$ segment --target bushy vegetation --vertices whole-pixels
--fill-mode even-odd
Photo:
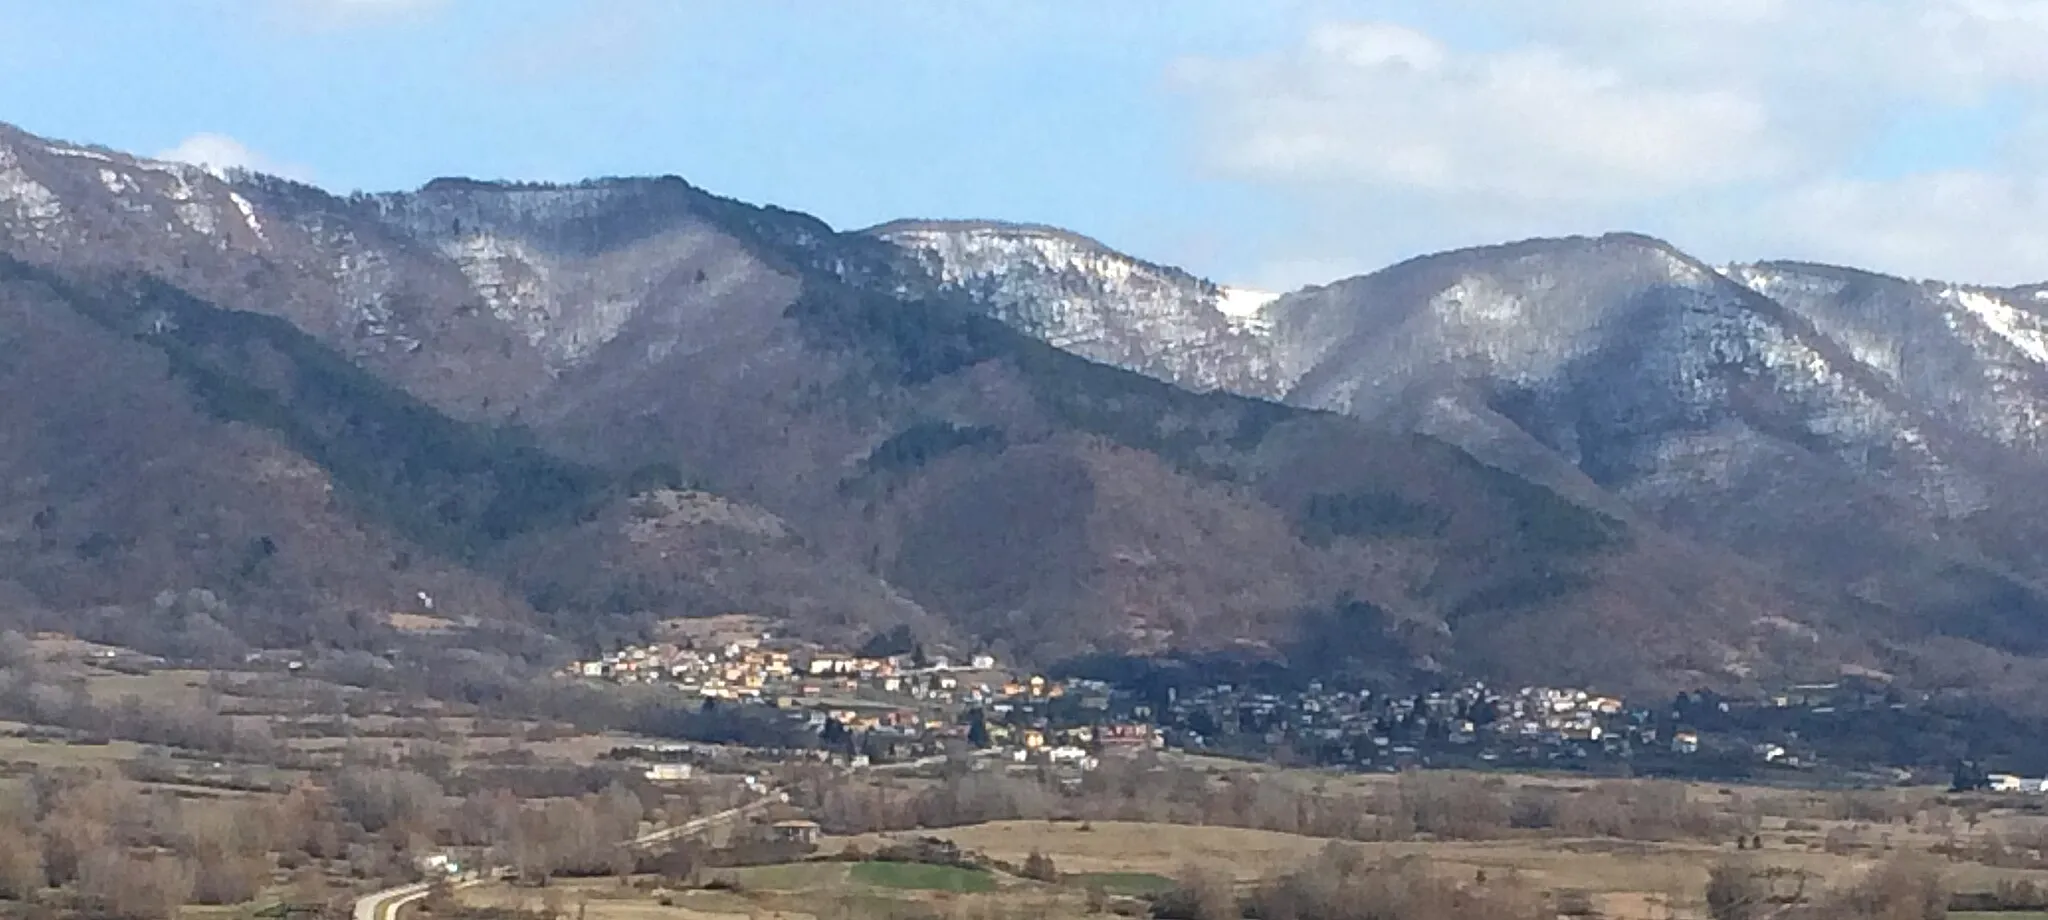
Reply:
[[[1316,545],[1326,545],[1334,539],[1350,537],[1430,537],[1439,535],[1447,522],[1442,511],[1387,491],[1372,490],[1345,494],[1318,493],[1310,496],[1297,521],[1297,527],[1304,539]]]
[[[1297,683],[1318,679],[1332,684],[1401,685],[1413,674],[1413,662],[1433,651],[1420,643],[1418,636],[1402,635],[1398,624],[1383,608],[1347,594],[1326,606],[1304,611],[1299,616],[1296,640],[1285,647],[1288,668],[1284,676]]]
[[[359,500],[417,540],[464,554],[542,525],[569,521],[603,494],[607,484],[600,474],[550,456],[518,429],[475,426],[456,421],[380,381],[279,318],[216,308],[162,284],[144,281],[132,293],[131,309],[170,317],[165,331],[148,338],[168,355],[172,367],[219,418],[270,428],[327,470]],[[258,362],[276,367],[278,356],[291,371],[287,380],[265,383]]]
[[[1012,353],[1017,335],[996,321],[943,302],[905,301],[824,281],[807,285],[787,311],[811,337],[813,344],[825,350],[859,349],[875,363],[875,370],[888,384],[916,386],[960,371],[975,364]]]
[[[1824,888],[1806,874],[1752,863],[1726,862],[1711,867],[1706,892],[1707,907],[1710,920],[1942,920],[1949,914],[1950,892],[1938,866],[1912,857],[1898,856],[1880,862],[1858,876],[1840,884]]]
[[[154,346],[167,358],[171,372],[216,418],[270,430],[328,471],[352,501],[415,540],[457,556],[472,556],[489,545],[540,526],[570,521],[607,495],[611,485],[599,472],[552,457],[517,428],[488,427],[456,421],[359,367],[279,317],[220,308],[159,280],[141,276],[78,284],[33,267],[0,259],[0,277],[37,282],[96,323]]]
[[[1387,784],[1346,792],[1301,785],[1282,775],[1234,773],[1220,779],[1198,770],[1164,764],[1110,759],[1075,785],[1054,778],[971,771],[953,774],[940,783],[913,789],[833,782],[823,776],[797,783],[798,799],[833,833],[864,833],[965,825],[1000,820],[1113,820],[1238,827],[1359,841],[1430,839],[1490,839],[1550,835],[1656,841],[1679,840],[1729,841],[1745,826],[1745,818],[1689,799],[1682,784],[1656,781],[1615,781],[1578,789],[1531,786],[1510,789],[1501,779],[1473,774],[1415,772]]]
[[[118,739],[206,752],[269,757],[277,753],[277,745],[270,732],[260,725],[239,724],[202,701],[149,699],[132,693],[106,704],[95,698],[81,682],[44,674],[17,650],[24,644],[17,634],[0,634],[0,717],[32,724],[67,728],[83,739]]]
[[[935,459],[952,451],[986,445],[1000,447],[1005,439],[1001,429],[984,426],[961,426],[941,421],[929,421],[912,425],[878,445],[862,462],[863,469],[870,474],[888,474],[919,469]]]
[[[1238,912],[1267,920],[1372,920],[1395,917],[1405,920],[1551,920],[1562,912],[1532,890],[1507,883],[1458,882],[1435,870],[1426,858],[1370,860],[1356,848],[1332,844],[1309,865],[1253,889]],[[1216,898],[1193,888],[1194,903],[1199,906]]]
[[[1306,413],[1274,403],[1221,394],[1193,394],[1125,370],[1091,362],[1028,337],[960,303],[943,300],[904,301],[826,281],[807,285],[802,296],[788,310],[814,346],[825,351],[854,352],[872,362],[871,370],[886,386],[919,386],[987,361],[1003,361],[1016,370],[1046,415],[1064,425],[1128,447],[1155,453],[1185,472],[1213,479],[1236,479],[1231,457],[1255,448],[1274,424]]]
[[[818,736],[795,725],[776,710],[757,706],[719,705],[714,699],[700,703],[672,703],[652,702],[635,710],[625,724],[632,730],[647,735],[716,744],[734,744],[773,749],[798,749],[818,746]]]

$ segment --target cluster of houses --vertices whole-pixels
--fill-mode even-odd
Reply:
[[[1365,760],[1378,748],[1390,753],[1409,753],[1418,741],[1459,747],[1494,740],[1540,744],[1604,744],[1640,739],[1638,713],[1632,713],[1621,698],[1580,689],[1526,687],[1503,694],[1478,681],[1452,690],[1437,690],[1412,695],[1379,693],[1361,689],[1327,689],[1314,681],[1299,693],[1257,692],[1222,683],[1184,695],[1174,693],[1165,709],[1164,721],[1180,729],[1195,745],[1224,736],[1254,735],[1269,743],[1344,743],[1367,748],[1355,753]]]
[[[858,739],[861,752],[897,761],[937,755],[964,745],[1020,763],[1037,763],[1090,770],[1099,764],[1098,755],[1164,747],[1164,737],[1157,727],[1147,722],[1109,718],[1109,686],[1095,681],[1062,682],[1035,675],[972,688],[950,706],[813,708],[804,714],[807,726],[829,741]]]
[[[1091,770],[1105,752],[1167,747],[1244,751],[1285,745],[1318,761],[1366,766],[1429,762],[1434,751],[1486,762],[1506,752],[1522,759],[1607,753],[1625,756],[1644,744],[1686,755],[1701,749],[1697,731],[1675,731],[1660,739],[1659,729],[1618,697],[1575,688],[1529,687],[1502,693],[1480,683],[1411,695],[1329,688],[1313,682],[1300,692],[1279,693],[1222,683],[1154,700],[1103,681],[999,674],[994,659],[980,655],[958,665],[942,657],[868,656],[781,644],[763,636],[723,642],[710,649],[664,643],[635,646],[570,666],[572,676],[628,684],[661,684],[698,697],[777,706],[835,750],[861,762],[923,758],[962,744],[1001,753],[1011,760]]]
[[[822,739],[825,748],[865,763],[933,757],[964,744],[1019,761],[1091,770],[1105,752],[1168,747],[1257,756],[1285,751],[1293,758],[1372,769],[1435,764],[1527,764],[1591,758],[1694,757],[1803,769],[1813,763],[1811,751],[1792,748],[1798,732],[1739,730],[1745,715],[1779,719],[1832,714],[1852,689],[1831,684],[1799,685],[1757,701],[1737,704],[1709,695],[1683,695],[1669,707],[1630,707],[1622,697],[1581,688],[1540,687],[1494,688],[1481,682],[1413,694],[1332,687],[1314,681],[1290,692],[1222,683],[1201,687],[1140,690],[1099,681],[1001,673],[985,654],[959,662],[920,655],[871,656],[777,642],[763,635],[704,646],[654,644],[629,647],[570,667],[572,677],[629,684],[660,684],[700,697],[773,706]],[[2048,783],[2012,779],[2031,792],[2048,791]]]
[[[1375,769],[1430,765],[1525,766],[1589,760],[1625,761],[1686,775],[1739,775],[1755,769],[1858,770],[1880,765],[1832,761],[1810,740],[1836,730],[1845,717],[1884,723],[1892,714],[1925,703],[1874,680],[1847,678],[1838,681],[1793,685],[1758,696],[1735,699],[1700,690],[1646,705],[1632,705],[1620,696],[1579,688],[1533,687],[1495,689],[1479,682],[1414,694],[1328,688],[1313,682],[1294,692],[1271,692],[1218,683],[1149,700],[1152,716],[1174,746],[1256,756],[1278,752],[1321,763]],[[2048,782],[2014,779],[2014,790],[2048,794]],[[1144,713],[1148,706],[1133,702],[1131,711]]]
[[[915,700],[950,701],[961,695],[993,696],[994,691],[985,683],[969,686],[961,675],[992,672],[997,666],[993,657],[980,654],[957,664],[944,656],[917,662],[910,656],[864,656],[774,642],[768,635],[728,641],[712,649],[665,643],[629,646],[594,659],[574,662],[567,669],[569,676],[627,684],[663,684],[691,694],[719,700],[771,700],[781,696],[824,696],[861,693],[900,694]]]
[[[1108,719],[1110,686],[1098,681],[1065,682],[1034,674],[1012,675],[999,672],[994,657],[979,654],[957,663],[943,656],[867,656],[777,643],[764,636],[728,641],[708,649],[665,643],[633,646],[567,667],[567,676],[623,684],[665,685],[687,695],[785,709],[791,720],[858,765],[930,757],[962,744],[1002,753],[1012,760],[1093,769],[1101,752],[1163,746],[1158,727],[1139,719]],[[688,778],[682,763],[650,766],[648,778],[659,781]]]
[[[2048,778],[2031,778],[2009,773],[1992,773],[1985,776],[1988,790],[1996,792],[2033,794],[2037,795],[2048,794]]]
[[[1531,687],[1523,689],[1510,696],[1492,700],[1496,734],[1541,738],[1546,737],[1575,742],[1600,742],[1615,731],[1629,728],[1624,701],[1618,697],[1592,693],[1586,690]],[[1460,729],[1469,732],[1476,728],[1467,721],[1460,724]],[[1473,688],[1483,695],[1484,687]]]
[[[1176,746],[1252,752],[1285,748],[1295,756],[1325,763],[1377,767],[1463,762],[1475,765],[1504,760],[1520,762],[1612,757],[1625,758],[1650,753],[1692,755],[1702,751],[1702,733],[1645,709],[1629,707],[1622,697],[1579,688],[1529,687],[1501,691],[1477,681],[1452,689],[1403,694],[1331,688],[1312,682],[1298,692],[1261,691],[1224,684],[1169,694],[1154,718]],[[1757,757],[1776,763],[1788,755],[1781,747],[1773,753],[1758,750]]]
[[[1012,761],[1025,764],[1035,760],[1056,767],[1073,767],[1087,772],[1099,765],[1099,755],[1134,752],[1165,747],[1165,736],[1155,725],[1143,721],[1123,720],[1089,721],[1106,717],[1107,707],[1047,705],[1061,696],[1033,696],[1028,694],[1003,696],[982,712],[982,737],[970,740],[1007,754]]]

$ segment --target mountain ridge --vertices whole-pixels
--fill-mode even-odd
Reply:
[[[1267,368],[1245,391],[1428,431],[1610,513],[1623,507],[1681,532],[1764,561],[1783,552],[1795,561],[1774,566],[1789,577],[1808,564],[1827,572],[1821,590],[1882,603],[1913,629],[2001,638],[1992,645],[2034,651],[2044,619],[2041,561],[2026,549],[2046,537],[2009,506],[2048,482],[2032,457],[1985,444],[2031,445],[2045,417],[2035,402],[2048,393],[2032,344],[2048,357],[2048,334],[2036,339],[2038,285],[2003,289],[1858,274],[1872,288],[1892,286],[1917,292],[1907,315],[1934,322],[1912,347],[1838,321],[1817,298],[1797,298],[1758,281],[1759,272],[1840,274],[1858,270],[1771,262],[1717,269],[1662,240],[1634,232],[1513,242],[1417,257],[1376,272],[1289,292],[1267,307],[1265,341],[1242,360]],[[1919,388],[1901,384],[1900,369],[1868,360],[1878,339],[1919,373]],[[1933,367],[1929,343],[1956,340],[1954,367]],[[1141,346],[1126,366],[1152,367]],[[1908,560],[1909,577],[1883,571]],[[1882,304],[1856,308],[1883,317]]]
[[[1530,399],[1494,385],[1484,343],[1465,342],[1468,372],[1439,378],[1409,360],[1386,385],[1416,395],[1363,420],[1301,398],[1274,375],[1307,330],[1377,324],[1405,336],[1449,336],[1442,309],[1395,304],[1370,311],[1317,287],[1263,303],[1253,324],[1220,309],[1227,288],[1066,235],[1020,248],[999,224],[910,222],[844,234],[802,213],[726,200],[673,177],[556,185],[436,179],[414,192],[338,197],[286,180],[55,154],[0,135],[5,164],[45,193],[14,183],[0,202],[0,250],[74,284],[114,271],[149,276],[196,301],[289,323],[311,362],[335,360],[490,438],[516,430],[551,464],[594,470],[589,502],[527,530],[476,533],[476,552],[435,558],[507,596],[500,618],[586,637],[668,615],[753,607],[840,638],[903,623],[941,641],[998,645],[1040,660],[1084,652],[1178,652],[1250,645],[1286,656],[1334,605],[1365,603],[1388,614],[1371,659],[1534,681],[1571,679],[1622,687],[1730,685],[1845,666],[1884,669],[1919,621],[1874,630],[1831,592],[1734,553],[1644,494],[1633,464],[1668,472],[1654,454],[1565,433],[1629,431],[1552,394]],[[1724,316],[1718,341],[1671,326],[1665,353],[1598,352],[1645,368],[1704,341],[1729,348],[1714,395],[1749,371],[1768,372],[1729,299],[1680,290],[1667,305]],[[1821,397],[1753,388],[1729,423],[1801,431],[1806,417],[1768,400]],[[259,348],[218,366],[239,386],[292,380],[291,361]],[[379,429],[390,457],[414,456],[422,430]],[[395,497],[432,485],[416,462],[387,479]],[[1616,292],[1657,271],[1655,259],[1599,283]],[[1736,441],[1795,457],[1786,435],[1746,434]],[[73,562],[49,546],[24,550],[60,575]],[[1686,418],[1678,389],[1644,418]],[[1530,288],[1529,310],[1583,314]],[[1459,413],[1487,422],[1497,437],[1478,444]],[[41,393],[66,426],[70,396]],[[283,400],[283,427],[313,407]],[[1615,316],[1662,316],[1648,301]],[[1363,355],[1388,344],[1336,342]]]

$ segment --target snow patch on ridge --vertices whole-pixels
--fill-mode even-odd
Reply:
[[[1834,298],[1841,296],[1848,283],[1838,278],[1809,274],[1790,275],[1754,265],[1731,265],[1722,270],[1724,275],[1763,296],[1779,302],[1798,303],[1809,297]],[[1881,374],[1895,385],[1903,380],[1906,373],[1903,354],[1891,338],[1871,332],[1855,324],[1828,323],[1824,333],[1837,344],[1847,349],[1855,361]]]
[[[546,293],[547,270],[517,242],[486,234],[473,234],[448,244],[444,250],[456,263],[496,317],[514,327],[532,343],[539,344],[547,337],[551,318]]]
[[[18,158],[10,148],[0,144],[0,203],[11,204],[17,217],[38,230],[61,218],[64,212],[61,202],[51,190],[33,180],[22,167]]]
[[[267,241],[261,224],[251,203],[244,197],[237,192],[229,191],[229,199],[241,214],[245,223],[257,239]]]
[[[1282,295],[1276,293],[1250,289],[1225,286],[1220,288],[1214,307],[1228,319],[1233,328],[1258,336],[1264,336],[1272,333],[1273,325],[1265,310]]]
[[[1942,297],[1975,318],[2006,342],[2036,363],[2048,365],[2048,326],[2039,318],[1980,291],[1952,287],[1943,291]]]
[[[575,364],[615,337],[634,312],[637,298],[590,291],[574,302],[556,299],[554,272],[542,255],[517,240],[486,233],[474,233],[449,241],[441,249],[453,259],[496,318],[507,323],[557,364]]]
[[[1199,390],[1224,390],[1273,397],[1265,310],[1278,296],[1250,289],[1222,287],[1179,270],[1143,262],[1075,234],[1040,227],[956,222],[933,225],[892,225],[873,234],[916,256],[938,285],[966,296],[993,318],[1062,350]]]
[[[116,163],[117,161],[110,155],[84,149],[56,146],[45,147],[49,153],[61,156],[86,159],[106,163]]]
[[[165,170],[174,183],[167,196],[175,205],[175,210],[181,221],[196,232],[210,236],[218,231],[218,223],[214,211],[200,200],[199,190],[190,182],[182,170]]]
[[[106,168],[98,169],[98,176],[102,184],[112,195],[123,195],[137,190],[138,186],[126,175],[115,170]]]
[[[1254,318],[1281,295],[1277,293],[1225,286],[1220,289],[1220,294],[1216,307],[1227,316],[1235,318]]]

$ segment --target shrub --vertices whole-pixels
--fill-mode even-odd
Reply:
[[[1752,864],[1723,862],[1710,868],[1705,895],[1709,917],[1713,920],[1758,920],[1766,914],[1771,896],[1769,885]]]
[[[1034,849],[1025,860],[1021,873],[1023,877],[1043,882],[1058,882],[1060,875],[1053,860],[1042,852]]]

